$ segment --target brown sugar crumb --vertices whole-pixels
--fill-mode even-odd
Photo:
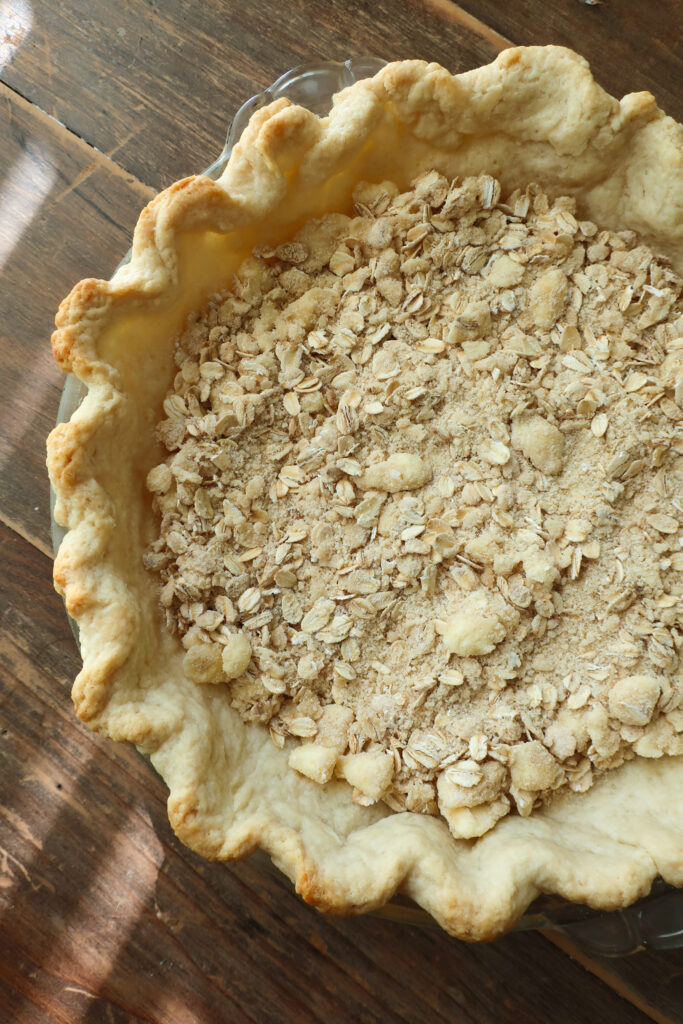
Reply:
[[[241,266],[231,288],[190,319],[177,344],[177,373],[157,431],[170,456],[147,477],[160,516],[160,532],[144,559],[160,576],[167,624],[186,648],[185,673],[199,685],[224,685],[243,719],[264,723],[279,748],[289,741],[291,767],[323,785],[335,775],[349,781],[356,802],[444,816],[456,837],[478,837],[513,807],[525,816],[558,789],[587,790],[597,775],[633,757],[683,753],[682,601],[683,541],[683,318],[680,279],[630,231],[610,232],[578,219],[572,198],[550,199],[535,185],[504,198],[491,176],[449,181],[433,170],[403,194],[391,183],[358,185],[353,218],[337,214],[310,223],[288,244],[258,251]]]

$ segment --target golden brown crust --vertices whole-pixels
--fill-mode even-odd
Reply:
[[[566,49],[550,47],[505,50],[492,65],[455,77],[433,63],[401,62],[339,94],[329,118],[321,120],[282,99],[255,114],[219,182],[189,177],[157,196],[142,213],[135,231],[132,261],[109,281],[82,281],[61,304],[53,340],[55,359],[89,386],[88,397],[69,423],[55,429],[48,440],[48,464],[57,499],[56,517],[70,530],[55,561],[55,583],[79,624],[84,664],[73,688],[77,713],[95,729],[146,750],[168,783],[170,820],[182,839],[206,857],[228,860],[262,846],[293,879],[305,900],[330,912],[356,912],[379,906],[399,888],[419,901],[452,933],[471,939],[488,938],[510,926],[537,893],[548,891],[610,909],[644,894],[657,874],[683,885],[683,775],[680,758],[630,762],[586,795],[569,795],[529,819],[507,818],[477,843],[453,841],[443,821],[354,805],[347,785],[335,781],[322,788],[286,768],[286,752],[274,750],[259,726],[244,726],[220,693],[201,690],[184,679],[181,654],[158,620],[153,584],[142,568],[140,554],[150,531],[151,511],[144,498],[143,478],[156,459],[150,430],[171,377],[171,340],[188,312],[219,285],[256,243],[286,239],[309,217],[347,208],[355,180],[392,178],[402,186],[430,166],[450,175],[487,172],[499,176],[506,190],[537,180],[551,194],[573,193],[583,214],[610,228],[632,228],[683,271],[683,128],[661,113],[649,93],[629,96],[618,102],[596,86],[584,61]],[[638,799],[647,786],[649,802]]]

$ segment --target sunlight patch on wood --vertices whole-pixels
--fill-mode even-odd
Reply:
[[[33,25],[33,15],[32,8],[28,0],[14,0],[10,2],[6,0],[0,6],[0,70],[4,69],[12,60],[16,52],[28,36]]]
[[[27,142],[25,149],[12,166],[0,187],[0,271],[2,269],[40,209],[51,189],[57,177],[57,171],[51,159],[52,153],[34,137]],[[2,29],[0,21],[0,34]]]

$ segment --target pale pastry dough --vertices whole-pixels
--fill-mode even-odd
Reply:
[[[595,83],[584,59],[560,47],[506,49],[493,64],[454,77],[435,64],[401,61],[340,93],[326,119],[280,100],[254,114],[219,182],[196,176],[170,186],[143,210],[135,231],[132,260],[109,281],[82,280],[60,306],[52,349],[60,365],[88,385],[88,395],[69,423],[58,426],[48,440],[48,466],[57,498],[55,518],[69,530],[55,562],[55,583],[79,626],[83,664],[72,691],[77,713],[91,728],[147,752],[169,787],[169,819],[181,839],[208,859],[232,859],[263,847],[290,877],[305,900],[325,911],[368,912],[401,890],[423,905],[447,931],[466,939],[486,939],[510,927],[536,895],[545,891],[609,910],[645,895],[657,874],[676,886],[683,884],[683,757],[648,758],[660,748],[647,732],[639,742],[642,755],[607,774],[588,793],[562,793],[528,817],[509,815],[506,799],[480,807],[462,795],[473,786],[465,772],[440,784],[448,822],[435,816],[394,812],[374,800],[389,772],[388,754],[371,754],[362,763],[333,759],[334,742],[276,750],[262,725],[243,723],[215,679],[241,671],[248,655],[246,637],[227,649],[220,664],[202,650],[190,657],[163,624],[156,577],[144,569],[141,556],[158,530],[144,480],[165,458],[152,433],[175,373],[173,346],[189,315],[217,293],[255,247],[288,243],[309,218],[351,210],[351,195],[358,181],[393,181],[401,189],[432,168],[448,178],[485,174],[498,178],[505,194],[536,181],[549,196],[575,196],[579,215],[611,230],[632,230],[683,273],[683,130],[644,92],[616,101]],[[563,440],[549,423],[528,421],[510,439],[541,472],[554,475],[562,468]],[[630,677],[614,695],[612,713],[628,728],[647,721],[661,693],[657,678]],[[510,771],[521,802],[532,777],[552,786],[557,765],[541,742],[532,739],[518,748]],[[478,654],[503,642],[506,626],[486,608],[474,633],[455,620],[443,625],[446,644]],[[413,456],[395,455],[370,469],[361,486],[419,487],[429,478],[429,468]],[[566,283],[552,270],[535,285],[532,304],[538,328],[549,330],[567,304]],[[502,287],[515,287],[520,269],[504,255],[486,271]],[[484,357],[475,308],[458,341],[477,358]],[[532,551],[523,562],[533,579],[544,580],[553,568]],[[672,353],[666,366],[675,378],[681,354]],[[495,785],[493,767],[476,785]],[[341,253],[334,273],[350,270]],[[597,415],[591,428],[597,437],[604,426]],[[150,483],[162,489],[164,469]],[[507,457],[493,446],[491,460]]]

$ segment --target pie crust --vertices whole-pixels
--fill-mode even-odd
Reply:
[[[338,94],[329,117],[321,119],[283,99],[254,114],[218,183],[198,176],[177,183],[155,198],[139,217],[131,261],[109,281],[82,280],[60,306],[52,349],[60,365],[88,385],[88,395],[69,423],[58,426],[48,439],[48,465],[56,497],[55,518],[69,530],[55,562],[55,584],[79,626],[83,666],[72,691],[77,713],[93,730],[134,743],[149,756],[169,786],[169,819],[181,839],[208,859],[234,859],[262,847],[294,882],[305,900],[329,912],[355,913],[381,906],[398,889],[425,907],[447,931],[466,939],[489,939],[512,925],[535,895],[547,891],[606,910],[621,907],[646,893],[657,874],[675,886],[683,884],[683,757],[637,758],[606,774],[588,793],[562,793],[529,817],[507,816],[478,840],[455,840],[440,818],[354,802],[350,785],[334,780],[321,787],[288,767],[288,750],[276,750],[262,726],[244,723],[219,687],[198,686],[183,673],[183,649],[166,628],[158,606],[158,581],[143,567],[143,552],[159,531],[144,480],[164,456],[153,433],[175,372],[173,345],[188,316],[218,292],[256,245],[274,246],[291,239],[309,218],[349,209],[357,182],[391,180],[403,189],[422,172],[435,169],[447,177],[494,174],[506,194],[536,181],[549,196],[573,195],[580,215],[614,231],[630,229],[683,273],[683,130],[644,92],[615,101],[596,85],[583,58],[560,47],[507,49],[491,65],[457,76],[422,62],[400,62]]]

